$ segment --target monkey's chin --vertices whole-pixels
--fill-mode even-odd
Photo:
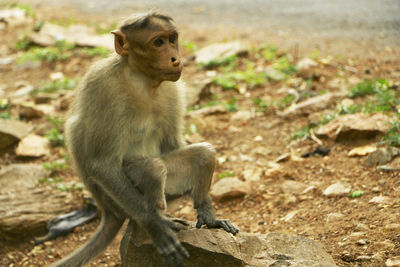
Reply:
[[[167,73],[163,76],[165,76],[165,80],[175,82],[178,80],[179,80],[180,76],[181,76],[181,72],[177,72],[175,73]]]

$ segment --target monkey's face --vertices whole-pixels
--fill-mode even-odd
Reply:
[[[178,44],[178,34],[175,28],[172,24],[161,20],[159,21],[154,21],[144,29],[138,32],[137,36],[133,41],[134,43],[129,54],[132,55],[132,61],[144,74],[153,79],[161,81],[177,81],[180,77],[182,70],[182,66]]]

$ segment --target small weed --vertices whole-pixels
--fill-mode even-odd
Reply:
[[[106,57],[110,54],[110,50],[105,47],[95,47],[91,48],[83,48],[80,52],[90,57],[100,56],[101,57]]]
[[[397,114],[398,118],[396,121],[394,121],[391,127],[385,135],[384,138],[384,143],[387,143],[393,146],[400,146],[400,113]]]
[[[63,146],[64,144],[64,136],[62,132],[62,121],[60,118],[54,117],[53,118],[49,118],[50,121],[53,126],[53,128],[47,132],[45,136],[50,142],[52,146]]]
[[[39,183],[46,183],[51,184],[57,182],[62,182],[63,180],[63,178],[61,177],[50,177],[48,178],[43,178],[39,179]]]
[[[320,52],[317,50],[315,50],[309,54],[308,57],[312,59],[318,59],[320,56]]]
[[[68,167],[69,166],[65,163],[57,161],[52,161],[54,162],[47,162],[43,163],[43,166],[44,168],[53,172],[58,172],[66,170]]]
[[[237,83],[234,77],[234,75],[233,73],[230,73],[214,78],[212,82],[216,85],[220,86],[224,89],[227,90],[231,90],[237,88]]]
[[[220,179],[222,179],[228,177],[233,177],[234,175],[232,171],[226,171],[221,173],[218,175],[219,180]]]
[[[366,193],[365,192],[361,190],[357,190],[352,192],[349,194],[350,199],[351,198],[357,198],[362,196]]]
[[[343,115],[341,114],[352,114],[362,111],[363,107],[360,105],[354,105],[344,106],[342,105],[340,110],[339,113],[339,114]]]
[[[70,54],[66,53],[62,53],[59,48],[53,47],[41,48],[37,47],[33,47],[29,49],[29,50],[18,57],[17,62],[19,64],[29,61],[38,62],[43,61],[50,62],[54,62],[58,60],[65,60],[69,58]]]
[[[277,59],[276,59],[272,65],[272,66],[275,70],[280,71],[286,74],[286,75],[290,75],[296,72],[297,72],[297,67],[291,63],[291,62],[287,56],[283,56]]]
[[[238,58],[235,54],[231,56],[218,58],[211,61],[203,65],[200,65],[201,67],[206,68],[212,68],[216,67],[225,66],[229,68],[227,69],[233,69],[236,67]]]
[[[188,41],[184,40],[182,42],[182,46],[190,53],[194,53],[197,49],[198,51],[198,47],[195,43]]]
[[[366,79],[358,84],[350,90],[348,96],[353,98],[356,97],[374,94],[379,93],[379,91],[386,91],[390,86],[388,81],[384,79],[376,79],[372,80]]]
[[[318,124],[320,125],[324,125],[328,123],[337,117],[337,115],[335,114],[327,114],[323,116]]]
[[[11,117],[11,113],[8,111],[4,112],[0,112],[0,119],[10,119]]]
[[[231,98],[227,101],[224,104],[225,108],[230,112],[235,112],[239,110],[237,106],[237,99],[233,97]]]
[[[31,42],[27,37],[25,34],[19,34],[17,43],[15,45],[15,49],[20,50],[26,50],[30,47],[31,43]]]
[[[291,139],[289,140],[293,140],[301,138],[305,139],[305,138],[309,136],[310,132],[310,127],[308,126],[306,126],[301,128],[289,138]]]
[[[295,98],[296,97],[290,94],[287,94],[286,96],[282,98],[279,102],[279,106],[277,106],[281,109],[283,109],[289,106],[294,102]]]
[[[83,190],[84,186],[82,183],[70,182],[66,184],[64,184],[60,183],[56,185],[57,190],[65,192],[75,191],[76,190],[80,191]]]
[[[38,92],[52,93],[63,90],[67,90],[72,89],[76,87],[77,83],[76,81],[67,77],[65,77],[59,80],[55,80],[45,84],[42,88],[37,91]]]
[[[264,49],[263,54],[264,59],[268,61],[272,61],[276,59],[278,54],[278,48],[274,46],[270,45]]]
[[[222,103],[218,100],[213,100],[208,102],[207,103],[202,105],[198,104],[196,104],[192,106],[187,109],[188,112],[201,109],[201,108],[206,107],[214,106]]]
[[[266,112],[268,108],[267,104],[264,102],[259,98],[252,98],[253,102],[256,106],[257,107],[257,111],[262,112]]]

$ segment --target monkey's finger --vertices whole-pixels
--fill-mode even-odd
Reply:
[[[203,218],[202,217],[198,217],[197,223],[196,224],[196,228],[201,228],[201,226],[205,224],[205,222]]]
[[[227,220],[223,221],[222,222],[222,228],[226,231],[231,233],[235,235],[236,234],[240,231],[229,221],[225,221]]]

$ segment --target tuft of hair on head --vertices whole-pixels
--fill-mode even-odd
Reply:
[[[149,23],[152,18],[156,18],[165,21],[169,23],[173,22],[173,20],[170,16],[162,14],[156,11],[152,10],[146,13],[141,13],[132,15],[123,20],[119,26],[117,27],[122,31],[128,28],[138,29],[142,29],[146,28],[149,24]]]

